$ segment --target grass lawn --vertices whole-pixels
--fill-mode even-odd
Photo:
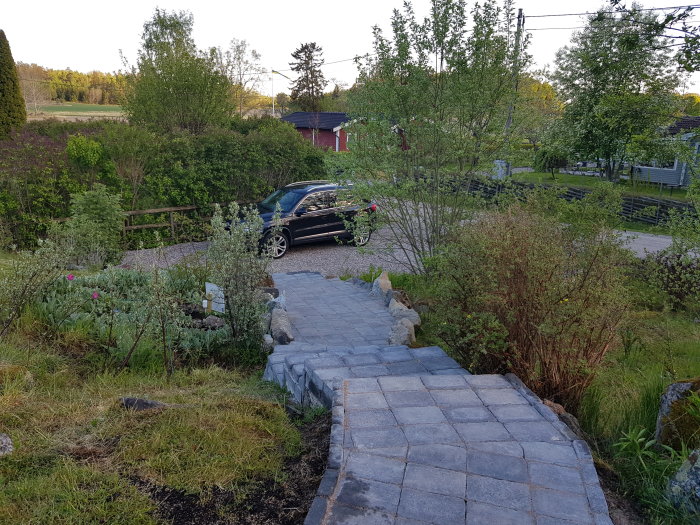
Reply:
[[[40,106],[39,108],[40,112],[52,115],[69,115],[88,116],[92,114],[100,115],[104,114],[118,116],[122,114],[122,108],[118,105],[106,105],[75,103],[64,103],[62,104],[55,104]]]
[[[562,174],[555,174],[556,180],[553,181],[551,173],[532,172],[534,173],[518,173],[513,175],[513,179],[518,181],[539,184],[560,185],[583,188],[592,188],[605,179],[593,176]],[[665,198],[683,201],[688,201],[686,190],[675,188],[661,188],[660,185],[648,183],[639,183],[632,187],[625,180],[618,183],[623,186],[623,190],[624,194],[634,196],[643,196],[659,198]]]
[[[36,339],[26,332],[0,344],[0,432],[10,435],[16,451],[0,460],[0,524],[104,523],[116,524],[164,523],[156,509],[158,504],[141,487],[155,487],[204,501],[216,494],[227,494],[226,502],[217,512],[239,503],[259,485],[284,479],[283,466],[286,460],[299,454],[301,447],[299,428],[289,420],[281,403],[282,393],[255,375],[213,367],[176,372],[169,382],[162,374],[133,372],[88,373],[73,360],[35,343]],[[171,404],[167,408],[136,412],[123,410],[117,400],[123,396],[142,397]]]

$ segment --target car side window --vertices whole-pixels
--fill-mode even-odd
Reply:
[[[341,208],[345,208],[353,206],[356,204],[355,199],[351,192],[347,189],[338,190],[337,195],[335,207]]]
[[[332,192],[320,192],[314,193],[306,197],[300,206],[305,207],[307,212],[312,212],[327,209],[330,207],[330,199],[328,194]]]

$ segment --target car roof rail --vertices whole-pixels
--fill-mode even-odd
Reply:
[[[326,180],[312,180],[310,181],[300,181],[288,184],[285,187],[300,185],[307,184],[307,185],[312,184],[334,184],[330,181]]]

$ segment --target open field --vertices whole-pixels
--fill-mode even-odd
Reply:
[[[60,120],[74,121],[81,120],[86,120],[94,118],[123,118],[122,107],[117,105],[106,105],[73,103],[66,103],[62,104],[53,104],[40,106],[38,116],[28,111],[28,120],[40,120],[48,118],[56,118]]]

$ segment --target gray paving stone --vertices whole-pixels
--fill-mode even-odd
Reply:
[[[446,369],[460,369],[460,365],[453,359],[447,356],[441,356],[443,357],[421,358],[420,360],[423,365],[430,371],[436,371]]]
[[[466,382],[463,376],[452,375],[444,376],[436,376],[432,375],[430,376],[426,376],[421,378],[426,388],[433,390],[443,389],[465,388]]]
[[[431,347],[427,347],[412,349],[410,349],[410,353],[416,358],[424,359],[426,358],[445,357],[446,355],[444,351],[440,347],[435,346]]]
[[[590,484],[585,485],[586,494],[588,498],[590,508],[593,513],[608,515],[608,511],[609,511],[605,495],[602,489],[598,483]]]
[[[469,372],[461,368],[449,368],[451,369],[446,369],[432,370],[430,373],[434,375],[459,375],[464,376],[471,375]]]
[[[359,354],[355,355],[349,355],[344,357],[343,360],[346,366],[370,365],[379,363],[380,361],[379,357],[375,354]]]
[[[328,502],[326,498],[318,496],[315,497],[304,521],[304,525],[321,525],[322,522],[325,516],[326,511]]]
[[[495,421],[495,416],[487,409],[483,406],[472,406],[468,407],[444,407],[443,412],[448,420],[451,422],[484,422]]]
[[[394,525],[394,519],[393,514],[388,514],[384,512],[368,509],[353,507],[341,504],[334,504],[328,518],[328,522],[337,525]]]
[[[431,493],[414,490],[415,489],[403,488],[397,514],[402,517],[435,524],[447,524],[458,523],[455,518],[461,518],[459,523],[463,522],[465,514],[465,502],[463,498],[459,498]]]
[[[521,442],[524,453],[526,459],[533,460],[543,461],[566,466],[578,466],[578,459],[574,450],[569,444],[562,444],[555,442]]]
[[[423,390],[421,391],[385,391],[384,394],[386,401],[391,408],[406,407],[417,407],[431,405],[433,404],[433,399],[428,391]]]
[[[503,422],[530,421],[542,421],[543,419],[542,415],[534,408],[529,404],[527,405],[491,405],[489,408],[496,417],[498,421]]]
[[[466,471],[466,464],[467,450],[462,446],[456,446],[452,445],[431,443],[427,445],[412,445],[409,447],[407,459],[410,462],[464,472]]]
[[[350,506],[359,507],[386,512],[395,515],[401,494],[401,486],[367,479],[359,479],[348,477],[341,481],[337,497],[337,501]]]
[[[386,366],[391,376],[403,376],[427,374],[431,372],[419,361],[415,359],[410,361],[406,361],[387,363]]]
[[[405,475],[402,486],[422,491],[458,497],[463,499],[465,495],[466,481],[466,474],[462,472],[418,464],[409,462],[406,466]]]
[[[371,479],[387,483],[401,484],[404,478],[404,473],[406,466],[405,461],[393,459],[383,456],[357,452],[352,452],[348,458],[345,470],[347,474],[353,477]]]
[[[389,371],[387,367],[383,365],[367,365],[363,366],[354,366],[350,369],[352,372],[353,377],[376,377],[388,375]]]
[[[436,424],[424,424],[406,425],[402,427],[405,436],[410,445],[420,445],[430,443],[461,444],[462,440],[452,426],[448,424]]]
[[[379,448],[384,448],[409,445],[402,431],[397,428],[391,429],[351,429],[350,433],[355,447],[368,449]]]
[[[380,354],[383,362],[388,363],[398,362],[405,361],[410,361],[415,359],[411,353],[407,350],[403,349],[396,350],[382,350]]]
[[[484,441],[508,441],[512,439],[511,435],[507,431],[503,424],[496,422],[476,422],[472,423],[458,423],[454,424],[454,428],[465,442]]]
[[[466,379],[467,384],[475,388],[497,388],[501,389],[508,388],[512,388],[512,385],[503,377],[499,375],[490,375],[485,374],[470,376]]]
[[[388,408],[388,405],[384,396],[381,392],[367,392],[363,393],[349,394],[346,396],[345,405],[346,410],[361,410],[381,408]]]
[[[504,425],[514,438],[519,441],[568,441],[565,437],[548,422],[521,422],[505,423]]]
[[[529,405],[529,402],[520,394],[512,388],[506,389],[499,389],[493,388],[491,389],[477,388],[476,393],[485,405],[510,405],[514,404]]]
[[[544,487],[580,494],[585,494],[583,483],[578,469],[554,464],[537,462],[530,462],[529,466],[530,478],[531,483]]]
[[[578,521],[571,521],[571,520],[539,515],[537,518],[537,525],[592,525],[594,522],[590,520]]]
[[[530,489],[527,484],[474,475],[468,475],[466,495],[468,500],[473,500],[504,507],[530,512],[532,508],[532,503]]]
[[[533,502],[535,513],[552,517],[566,519],[576,522],[588,523],[592,522],[592,516],[589,510],[588,500],[585,495],[568,493],[544,488],[533,488]]]
[[[348,393],[357,393],[376,392],[380,391],[380,388],[376,378],[358,378],[347,382],[346,388]]]
[[[352,428],[385,427],[397,426],[397,422],[392,412],[388,409],[374,409],[372,410],[355,410],[349,411],[347,415],[348,425]]]
[[[468,451],[467,458],[467,472],[471,474],[476,474],[499,479],[527,483],[528,481],[528,467],[524,459],[516,457],[512,455],[505,455],[489,453],[472,449]]]
[[[531,513],[517,510],[476,501],[467,501],[467,514],[466,525],[534,525],[535,521]]]
[[[447,421],[441,410],[435,406],[414,406],[408,407],[391,408],[399,424],[408,425],[431,423],[446,423]]]
[[[471,442],[467,444],[468,450],[497,454],[513,456],[521,458],[523,457],[523,450],[519,442],[513,441],[485,441],[483,442]]]
[[[467,406],[483,406],[483,404],[475,392],[469,389],[455,389],[453,390],[445,389],[431,391],[432,397],[437,405],[446,406],[458,406],[462,407]],[[449,376],[441,376],[444,377],[451,377]]]
[[[378,382],[384,392],[397,391],[426,391],[422,381],[419,377],[395,377],[392,376],[388,377],[383,377],[378,379]]]
[[[321,496],[326,497],[330,496],[333,492],[335,488],[338,479],[339,471],[338,469],[326,469],[320,483],[319,487],[317,491],[317,496]]]

